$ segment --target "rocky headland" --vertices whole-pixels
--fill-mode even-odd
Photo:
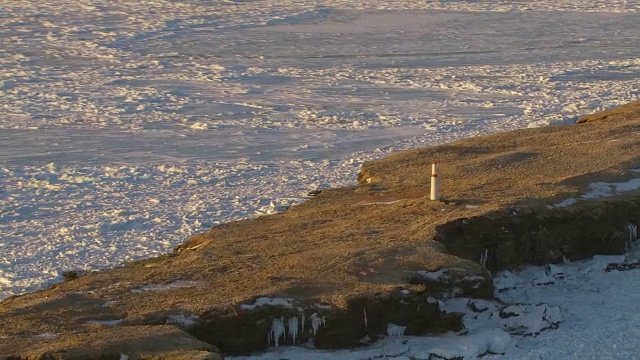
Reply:
[[[581,118],[576,125],[518,130],[477,137],[443,145],[406,151],[363,165],[356,186],[324,190],[307,201],[276,214],[221,225],[194,236],[167,255],[73,278],[41,291],[5,299],[0,304],[0,359],[120,359],[124,354],[130,359],[217,359],[223,354],[240,354],[262,351],[271,346],[311,344],[318,348],[346,348],[367,345],[383,336],[432,334],[464,330],[460,313],[444,311],[434,299],[461,297],[492,300],[494,293],[492,271],[581,259],[597,254],[621,254],[636,237],[640,214],[640,101]],[[438,161],[442,201],[429,201],[431,163]]]

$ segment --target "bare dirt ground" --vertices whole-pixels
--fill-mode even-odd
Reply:
[[[9,298],[0,303],[0,354],[26,354],[29,339],[36,339],[43,334],[54,334],[59,340],[72,339],[71,333],[94,332],[91,321],[123,320],[120,325],[166,324],[168,314],[201,314],[222,309],[237,309],[240,304],[252,303],[257,297],[292,298],[344,307],[350,298],[385,292],[407,284],[407,274],[420,270],[434,271],[443,267],[467,269],[471,273],[483,271],[477,262],[449,255],[441,244],[434,240],[436,226],[457,219],[475,216],[510,207],[544,207],[584,193],[590,184],[599,181],[620,182],[640,176],[630,170],[640,168],[640,100],[625,106],[582,118],[578,125],[518,130],[463,140],[441,146],[411,150],[365,164],[359,176],[360,186],[326,190],[312,199],[281,213],[217,226],[207,233],[193,236],[172,254],[81,277],[32,294]],[[448,203],[428,200],[432,161],[438,161],[442,195]]]

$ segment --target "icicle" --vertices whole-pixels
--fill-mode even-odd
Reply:
[[[290,317],[288,321],[288,325],[289,327],[288,332],[291,337],[292,337],[293,345],[295,345],[297,335],[298,331],[298,317]]]
[[[627,242],[627,250],[630,250],[632,245],[638,238],[638,226],[632,223],[627,223],[627,228],[629,232],[629,239]]]
[[[369,331],[368,330],[368,324],[367,313],[365,308],[363,308],[363,316],[364,318],[365,330]]]
[[[545,275],[548,276],[552,275],[552,273],[551,269],[550,264],[547,264],[545,267]]]
[[[280,319],[274,318],[272,323],[272,327],[270,333],[270,338],[269,340],[273,339],[274,344],[275,348],[279,346],[279,342],[281,335],[284,339],[285,332],[285,328],[283,318],[282,316]]]
[[[406,326],[401,326],[391,323],[389,323],[387,329],[387,335],[390,336],[403,336],[405,332],[406,328]]]
[[[300,317],[301,321],[301,335],[302,333],[304,337],[305,323],[305,317],[303,312]]]
[[[326,321],[324,315],[323,317],[319,317],[317,313],[315,313],[310,316],[311,324],[314,336],[316,335],[318,330],[321,325],[323,326],[326,325]]]
[[[482,254],[481,252],[480,262],[481,266],[485,269],[486,269],[486,263],[488,259],[488,250],[486,247],[485,250]]]

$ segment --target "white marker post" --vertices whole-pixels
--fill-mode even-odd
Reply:
[[[436,167],[437,162],[433,162],[432,166],[431,185],[431,191],[430,200],[435,201],[436,201],[440,200],[440,196],[438,182]]]

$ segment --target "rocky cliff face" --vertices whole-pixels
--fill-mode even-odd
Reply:
[[[528,129],[468,139],[441,146],[406,151],[364,165],[357,186],[324,191],[308,201],[277,214],[217,226],[206,233],[195,235],[171,254],[81,276],[39,292],[6,299],[0,305],[0,359],[73,359],[87,355],[110,358],[121,353],[134,358],[175,358],[177,353],[193,354],[192,358],[215,358],[219,352],[237,354],[263,350],[271,346],[311,343],[323,349],[362,346],[384,336],[428,334],[463,330],[460,314],[446,311],[439,304],[439,299],[461,297],[490,300],[494,294],[490,271],[621,252],[637,235],[637,224],[640,219],[640,115],[640,101],[620,109],[597,115],[575,126]],[[429,201],[430,164],[438,160],[443,201]],[[517,314],[494,303],[488,317],[518,319]],[[522,306],[522,313],[546,313],[548,309]],[[559,319],[543,319],[544,328],[557,326]],[[473,305],[472,310],[482,312],[490,308]]]
[[[640,197],[636,196],[594,201],[571,207],[550,209],[544,208],[514,208],[496,211],[486,215],[458,219],[437,227],[437,240],[443,243],[451,254],[466,258],[484,262],[486,268],[492,271],[517,268],[528,264],[541,265],[560,262],[566,259],[571,260],[583,259],[596,254],[621,254],[627,249],[631,241],[637,239],[636,226],[640,221]]]
[[[349,299],[346,307],[339,309],[326,305],[278,304],[266,305],[270,302],[281,303],[269,298],[257,298],[256,302],[262,302],[266,304],[252,309],[245,308],[237,313],[221,316],[217,314],[204,314],[199,324],[189,330],[197,338],[208,342],[218,344],[224,353],[243,354],[264,350],[268,346],[292,346],[311,343],[318,348],[329,349],[358,347],[369,344],[388,334],[389,324],[401,324],[403,335],[420,335],[462,330],[461,314],[449,314],[440,310],[437,304],[429,303],[424,293],[398,290],[391,293]]]

